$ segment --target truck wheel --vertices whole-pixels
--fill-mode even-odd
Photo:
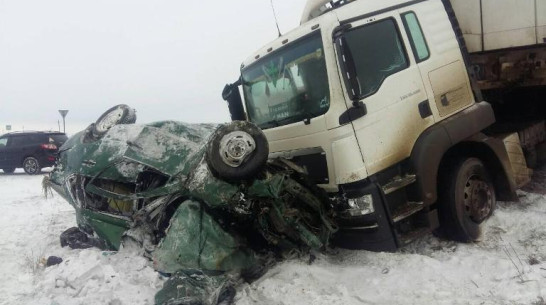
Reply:
[[[481,233],[480,224],[493,213],[496,203],[494,186],[488,173],[482,162],[476,158],[466,158],[452,163],[448,165],[444,172],[440,172],[439,195],[439,205],[438,209],[440,221],[440,230],[447,238],[463,242],[471,242],[479,239]]]
[[[2,169],[4,173],[9,174],[13,173],[15,170],[15,168],[4,168]]]
[[[206,152],[206,161],[211,171],[216,177],[230,181],[239,181],[253,178],[256,174],[262,170],[267,160],[269,152],[267,139],[261,130],[255,125],[246,121],[234,121],[234,122],[220,126],[212,135],[209,141]]]
[[[136,122],[136,115],[135,110],[124,104],[120,104],[113,107],[109,109],[99,117],[95,123],[92,128],[92,135],[96,138],[103,136],[109,129],[116,125],[121,124],[131,124]]]
[[[38,174],[41,172],[41,168],[39,162],[36,158],[32,157],[28,157],[24,159],[23,164],[23,168],[26,173],[30,175],[33,175]]]

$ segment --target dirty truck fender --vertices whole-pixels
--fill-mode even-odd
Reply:
[[[434,125],[423,132],[417,140],[413,147],[409,162],[412,169],[417,175],[417,183],[411,192],[412,196],[428,205],[434,203],[437,199],[437,182],[439,167],[444,156],[458,144],[464,142],[473,142],[487,148],[488,153],[493,155],[504,171],[505,179],[502,184],[509,188],[507,191],[512,197],[515,192],[515,184],[512,178],[511,169],[506,151],[501,141],[484,135],[481,131],[495,122],[495,118],[491,105],[486,102],[480,102]],[[474,153],[470,151],[465,153]]]

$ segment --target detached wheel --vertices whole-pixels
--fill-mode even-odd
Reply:
[[[101,115],[93,126],[91,131],[93,136],[97,138],[101,137],[108,132],[109,129],[116,125],[121,124],[132,124],[136,122],[136,115],[135,110],[124,104],[114,106]]]
[[[39,162],[36,158],[32,157],[28,157],[24,159],[23,164],[23,168],[26,173],[30,175],[35,175],[40,173],[41,172],[41,168]]]
[[[15,170],[15,168],[4,168],[2,169],[4,173],[9,174],[13,173]]]
[[[269,151],[267,139],[261,130],[255,125],[246,121],[236,121],[220,126],[213,134],[209,141],[206,152],[206,160],[211,172],[217,177],[229,181],[237,181],[246,180],[254,178],[256,174],[262,170],[268,158]]]
[[[483,163],[478,158],[466,158],[452,163],[447,168],[440,176],[439,193],[439,205],[438,209],[440,221],[441,231],[447,238],[458,241],[465,242],[470,242],[478,240],[481,234],[480,224],[489,217],[493,212],[496,204],[495,191],[492,181]]]

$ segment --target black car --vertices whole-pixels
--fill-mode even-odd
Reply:
[[[40,173],[41,168],[53,166],[55,162],[58,149],[68,138],[64,133],[56,132],[26,131],[24,132],[16,132],[5,134],[0,137],[0,168],[6,173],[13,173],[16,168],[23,168],[26,173],[31,175]]]

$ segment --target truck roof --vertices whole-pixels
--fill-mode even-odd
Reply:
[[[315,10],[322,10],[316,7],[325,4],[324,2],[330,3],[330,1],[320,0],[309,0],[304,10],[304,15],[310,14],[307,16],[302,16],[301,25],[265,45],[250,56],[243,62],[241,69],[247,66],[290,43],[323,26],[320,24],[331,19],[333,15],[339,22],[348,21],[354,18],[359,18],[367,14],[378,14],[384,11],[394,10],[398,8],[428,0],[363,0],[341,1],[344,2],[333,8],[321,11],[319,16]],[[358,8],[358,13],[355,14],[355,8]]]

